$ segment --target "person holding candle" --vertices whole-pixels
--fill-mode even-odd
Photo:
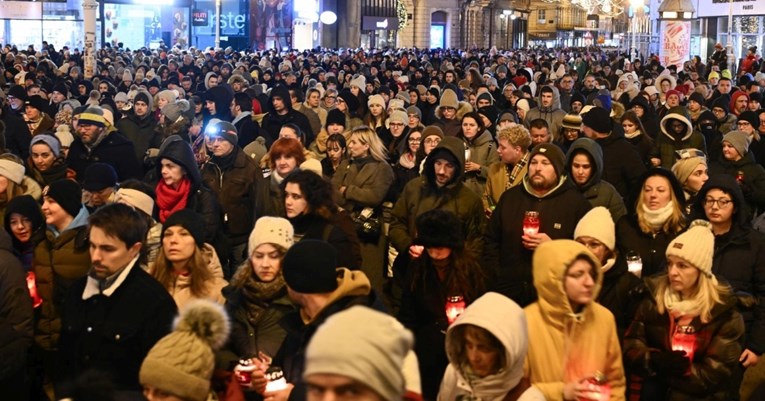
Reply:
[[[446,351],[450,362],[443,377],[438,396],[438,401],[446,401],[466,399],[496,400],[513,399],[525,401],[545,401],[544,395],[524,377],[523,368],[529,341],[526,328],[527,324],[525,313],[515,302],[497,293],[490,292],[477,299],[449,328],[446,335]]]
[[[417,236],[413,244],[425,247],[423,253],[417,258],[412,259],[406,270],[407,273],[400,308],[397,315],[398,320],[414,333],[415,341],[415,351],[420,362],[423,395],[425,399],[432,400],[436,398],[440,382],[448,362],[444,347],[444,332],[449,325],[448,315],[455,315],[460,313],[484,292],[486,277],[471,248],[465,247],[465,240],[459,219],[453,212],[436,209],[424,213],[417,217],[416,228]],[[450,304],[450,298],[457,298]],[[458,297],[462,298],[461,305]]]
[[[637,193],[632,196],[637,199],[630,202],[631,210],[617,222],[616,229],[617,245],[621,254],[626,255],[631,252],[637,253],[642,261],[642,276],[647,277],[663,271],[665,259],[660,257],[662,251],[687,225],[682,202],[684,198],[682,189],[674,174],[668,170],[657,168],[652,168],[645,173],[642,179]]]
[[[740,187],[733,177],[725,175],[716,175],[711,177],[702,188],[693,209],[697,216],[702,216],[711,223],[714,236],[714,247],[715,251],[712,264],[712,271],[720,281],[727,281],[739,298],[739,310],[742,314],[746,328],[746,342],[739,360],[746,370],[741,390],[742,399],[747,399],[746,395],[752,390],[752,384],[762,377],[765,366],[759,359],[765,349],[765,305],[762,301],[765,296],[765,236],[752,228],[747,217],[746,204]]]
[[[485,127],[483,121],[477,112],[468,112],[462,117],[461,122],[462,129],[457,136],[463,140],[466,154],[464,181],[466,186],[478,194],[483,194],[485,189],[488,172],[488,166],[499,159],[496,150],[496,145],[491,134]]]
[[[607,309],[596,302],[604,277],[599,259],[583,245],[571,240],[562,239],[545,242],[538,246],[533,256],[533,270],[534,284],[540,299],[524,309],[528,320],[529,349],[526,357],[525,374],[533,386],[539,389],[548,401],[608,399],[614,401],[624,401],[626,388],[621,349],[613,315]]]
[[[614,186],[602,179],[603,165],[603,155],[601,147],[594,141],[588,138],[580,138],[573,141],[567,153],[566,169],[577,188],[585,197],[593,207],[602,206],[607,208],[615,221],[627,213],[623,199]]]
[[[736,308],[736,301],[729,287],[719,283],[712,270],[715,238],[709,223],[701,220],[695,220],[687,231],[673,240],[666,249],[668,272],[647,281],[653,298],[644,300],[626,334],[624,344],[625,362],[632,371],[644,378],[641,390],[641,400],[737,400],[742,368],[739,363],[745,332],[744,320]]]

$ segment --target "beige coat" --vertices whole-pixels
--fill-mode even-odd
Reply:
[[[223,270],[216,252],[210,244],[204,244],[203,251],[205,258],[209,260],[208,264],[208,268],[213,277],[207,283],[207,299],[214,301],[222,305],[225,303],[225,299],[220,291],[229,284],[223,277]],[[191,283],[191,276],[186,276],[178,275],[173,285],[167,289],[175,301],[180,311],[187,303],[195,298],[191,293],[190,285]]]

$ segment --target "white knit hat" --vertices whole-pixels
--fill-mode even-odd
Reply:
[[[375,95],[370,96],[368,100],[368,106],[372,106],[374,104],[380,105],[383,109],[386,107],[384,98],[380,95],[379,94],[375,94]]]
[[[706,275],[712,277],[712,267],[714,247],[714,235],[712,232],[710,223],[704,220],[694,220],[691,224],[688,230],[677,237],[668,245],[666,252],[666,256],[675,256],[681,258],[691,264]]]
[[[250,256],[257,247],[264,243],[268,243],[280,246],[288,250],[294,244],[294,230],[290,222],[286,219],[277,217],[263,216],[257,220],[255,226],[250,235],[248,243],[248,249]]]
[[[366,86],[366,77],[363,75],[359,75],[351,80],[350,84],[351,86],[355,86],[363,90]]]
[[[23,165],[8,159],[0,159],[0,176],[3,176],[10,180],[16,184],[21,184],[24,177],[25,172],[25,168]]]
[[[599,206],[592,209],[582,217],[575,228],[574,239],[586,236],[591,237],[602,243],[612,252],[615,248],[615,225],[612,217],[608,209],[602,206]]]
[[[151,216],[154,208],[154,201],[150,196],[143,192],[138,190],[126,188],[121,188],[116,192],[115,203],[124,203],[147,214],[147,215]]]

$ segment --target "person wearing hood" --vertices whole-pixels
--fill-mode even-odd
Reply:
[[[617,221],[627,213],[622,197],[612,185],[601,178],[603,166],[602,150],[598,144],[589,138],[578,138],[571,146],[566,155],[566,171],[576,186],[593,207],[601,206],[607,208],[611,214],[613,221]]]
[[[750,217],[765,210],[765,168],[755,162],[753,154],[749,151],[750,139],[744,131],[731,131],[724,136],[722,141],[723,151],[723,157],[710,165],[710,175],[723,174],[733,177],[740,183],[746,202],[749,207],[748,212]]]
[[[228,247],[222,237],[223,225],[221,207],[213,191],[205,185],[191,149],[190,145],[179,136],[173,135],[165,140],[159,150],[158,162],[155,173],[157,178],[155,207],[159,223],[164,223],[170,215],[179,210],[186,209],[192,209],[200,215],[205,224],[205,231],[204,242],[213,245],[219,255],[228,255]]]
[[[502,195],[492,215],[484,237],[483,267],[495,274],[494,290],[508,296],[522,306],[528,305],[536,300],[537,296],[532,285],[532,255],[539,245],[552,239],[572,238],[575,226],[580,219],[591,208],[590,204],[574,185],[566,174],[565,167],[565,156],[555,144],[542,144],[536,146],[530,153],[528,171],[522,184],[511,188]],[[527,211],[537,212],[540,227],[536,233],[524,231],[523,226],[524,216]]]
[[[677,152],[677,161],[672,167],[671,171],[677,178],[683,189],[685,197],[683,202],[685,211],[687,215],[691,215],[691,209],[695,201],[699,191],[708,179],[708,160],[704,153],[697,149],[684,149]]]
[[[540,390],[548,401],[559,401],[577,399],[599,399],[601,386],[592,386],[594,381],[610,388],[610,401],[625,401],[626,385],[620,343],[617,333],[615,318],[607,308],[596,302],[601,290],[604,274],[599,260],[586,246],[569,239],[560,239],[541,244],[533,255],[533,269],[534,285],[539,295],[539,300],[524,308],[528,322],[529,348],[525,365],[525,373],[532,385]]]
[[[629,104],[629,109],[635,113],[642,123],[647,135],[654,139],[659,136],[659,121],[654,106],[643,96],[636,96]]]
[[[511,399],[521,401],[545,401],[544,395],[524,377],[523,367],[528,349],[529,339],[525,312],[513,301],[499,294],[490,292],[479,298],[465,310],[449,328],[446,334],[446,352],[450,362],[443,376],[438,396],[438,401],[447,401],[461,399],[478,399],[492,401]]]
[[[528,129],[532,120],[539,119],[544,119],[548,124],[549,132],[558,135],[566,112],[560,108],[560,97],[557,88],[551,85],[546,85],[541,87],[538,106],[529,110],[526,114],[524,120],[524,124]]]
[[[731,95],[729,105],[729,109],[731,114],[738,118],[740,114],[747,110],[749,101],[749,95],[745,92],[741,90],[738,90]]]
[[[624,344],[624,360],[630,371],[643,378],[640,397],[645,400],[694,400],[717,401],[738,399],[741,380],[740,358],[745,332],[745,323],[736,307],[736,299],[729,287],[719,282],[712,270],[715,239],[709,223],[702,220],[695,220],[687,231],[672,241],[666,249],[667,272],[646,282],[652,296],[642,302],[626,334]],[[694,341],[692,346],[680,345],[690,341]]]
[[[132,111],[116,123],[116,127],[118,131],[133,143],[135,156],[136,160],[142,162],[146,156],[147,150],[151,148],[156,149],[160,148],[161,143],[164,138],[156,132],[157,121],[154,117],[153,111],[153,98],[147,91],[140,89],[134,98]]]
[[[676,161],[676,152],[683,149],[694,148],[706,153],[706,145],[704,137],[701,133],[694,131],[693,127],[686,109],[681,106],[677,106],[670,109],[666,115],[661,120],[660,125],[662,134],[657,137],[651,155],[651,162],[653,166],[665,168],[669,170]]]
[[[288,89],[282,85],[278,85],[271,90],[269,98],[270,111],[264,116],[261,125],[261,134],[266,140],[266,145],[269,149],[275,140],[279,138],[279,133],[283,125],[290,123],[295,124],[305,133],[313,133],[312,129],[307,117],[292,107],[291,98]],[[306,144],[310,144],[314,139],[313,134],[311,137],[306,139]]]
[[[446,137],[452,136],[457,137],[461,130],[461,119],[467,112],[472,111],[472,106],[467,102],[459,102],[455,90],[449,89],[445,89],[441,95],[438,107],[435,108],[435,112],[436,120],[431,124],[440,128]]]
[[[400,308],[396,316],[399,321],[414,334],[415,342],[414,350],[419,360],[423,397],[428,400],[436,399],[440,382],[449,363],[445,352],[445,332],[454,317],[445,313],[449,297],[459,296],[465,305],[469,305],[484,294],[489,279],[478,261],[478,255],[473,248],[465,248],[465,237],[460,227],[460,221],[455,213],[441,209],[433,209],[422,214],[416,218],[417,236],[413,243],[424,249],[420,257],[412,259],[406,269],[406,276]]]
[[[222,121],[231,122],[233,118],[231,110],[231,104],[234,98],[234,92],[228,85],[221,85],[208,89],[203,96],[204,106],[206,110],[204,122],[205,122],[204,127],[205,129],[212,119],[218,119]]]
[[[462,139],[464,145],[466,158],[465,165],[465,170],[463,178],[466,186],[472,190],[477,194],[484,194],[489,167],[489,165],[498,160],[498,155],[496,151],[496,145],[489,131],[485,129],[484,123],[479,113],[475,112],[468,112],[462,117],[461,122],[462,128],[459,133],[458,138]]]
[[[700,114],[696,124],[695,129],[704,136],[707,147],[707,159],[710,162],[722,159],[722,134],[719,130],[719,125],[715,115],[711,110],[706,110]]]
[[[44,239],[45,235],[44,220],[38,201],[29,195],[23,195],[15,198],[9,202],[4,212],[4,227],[6,232],[11,236],[12,244],[12,251],[15,257],[19,259],[25,272],[31,272],[33,267],[34,250],[37,244]]]

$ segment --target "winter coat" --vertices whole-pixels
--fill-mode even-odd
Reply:
[[[129,140],[134,145],[134,150],[135,158],[142,163],[146,155],[148,149],[153,148],[158,149],[161,145],[163,137],[156,132],[157,122],[150,111],[142,118],[132,112],[116,123],[117,130]]]
[[[88,237],[87,221],[88,215],[87,210],[83,207],[80,212],[65,230],[57,235],[50,226],[46,231],[46,239],[40,242],[35,249],[33,261],[37,291],[42,300],[35,323],[35,342],[41,349],[52,351],[58,349],[59,336],[61,332],[60,313],[69,290],[78,279],[86,276],[91,266]]]
[[[331,217],[335,221],[330,221],[319,215],[314,213],[306,215],[302,215],[289,219],[293,226],[296,238],[301,240],[308,239],[322,240],[332,245],[337,251],[337,262],[338,266],[347,268],[351,270],[356,270],[360,269],[362,264],[361,245],[359,240],[355,233],[355,227],[352,221],[346,212],[339,211]],[[345,226],[342,227],[336,223],[345,220]]]
[[[39,202],[42,197],[42,190],[39,184],[35,180],[30,177],[25,175],[22,180],[20,187],[24,189],[23,195],[27,195],[32,196],[35,200]],[[5,211],[7,206],[7,202],[3,202],[0,205],[0,225],[4,224]]]
[[[469,102],[463,101],[458,102],[458,106],[455,117],[451,120],[447,120],[443,118],[443,113],[440,106],[434,107],[434,114],[436,119],[429,125],[434,125],[440,128],[444,134],[444,136],[452,136],[456,137],[460,135],[461,131],[461,120],[463,116],[469,112],[473,111],[473,108]],[[423,119],[425,119],[425,110],[423,110]]]
[[[528,347],[527,320],[523,310],[507,298],[496,293],[487,293],[472,304],[449,328],[446,334],[446,350],[449,362],[441,382],[438,400],[443,401],[457,400],[469,397],[489,401],[502,401],[509,391],[520,385],[524,377],[523,367]],[[460,363],[460,346],[464,344],[464,339],[458,337],[455,331],[457,327],[468,324],[482,328],[492,334],[503,346],[505,354],[503,359],[505,363],[496,374],[470,380]],[[545,401],[544,395],[535,387],[530,387],[521,394],[517,401]]]
[[[652,104],[642,96],[637,96],[629,103],[628,108],[632,109],[636,104],[642,107],[644,111],[643,115],[640,119],[647,134],[652,138],[657,138],[660,134],[659,120],[656,112]]]
[[[639,183],[639,179],[646,170],[646,166],[633,146],[622,136],[613,133],[605,138],[600,138],[595,141],[601,146],[603,157],[603,164],[602,179],[613,185],[622,197],[626,199],[631,189],[635,188]]]
[[[602,206],[607,208],[611,214],[613,220],[618,221],[622,216],[626,214],[626,209],[622,197],[611,184],[601,179],[603,168],[603,157],[601,148],[597,143],[587,138],[580,138],[575,141],[569,149],[567,153],[567,173],[571,175],[571,167],[574,157],[578,154],[585,153],[592,164],[591,167],[591,175],[589,179],[585,184],[576,186],[593,207]]]
[[[0,111],[0,120],[4,124],[1,128],[6,140],[5,146],[8,151],[21,157],[25,160],[29,157],[30,151],[30,144],[32,136],[25,121],[8,108],[3,108]]]
[[[729,113],[721,120],[717,120],[717,129],[720,133],[721,137],[730,132],[737,129],[737,117],[731,113]]]
[[[363,305],[381,311],[385,310],[382,302],[372,290],[369,280],[362,271],[350,271],[343,268],[338,268],[338,288],[332,292],[325,306],[313,318],[304,317],[300,311],[293,311],[285,315],[281,322],[281,326],[287,331],[287,335],[279,351],[273,360],[274,366],[281,366],[287,381],[295,386],[290,394],[290,401],[305,400],[305,385],[303,381],[303,373],[305,369],[305,353],[307,346],[315,332],[330,316],[356,305]]]
[[[243,149],[257,138],[260,136],[260,126],[252,118],[251,112],[242,112],[239,116],[235,117],[232,122],[237,129],[237,142],[239,147]]]
[[[73,170],[68,167],[68,163],[66,159],[62,157],[55,160],[50,168],[44,172],[41,171],[34,167],[34,165],[29,159],[27,164],[29,167],[27,170],[28,175],[37,182],[40,188],[43,188],[55,181],[62,179],[70,179],[75,180],[76,174]]]
[[[71,145],[67,158],[69,165],[75,172],[77,177],[83,177],[87,167],[96,162],[101,162],[109,164],[115,169],[119,182],[132,178],[139,179],[142,177],[142,170],[138,160],[135,157],[135,148],[132,142],[123,135],[117,131],[107,131],[103,133],[106,137],[101,140],[94,148],[90,149],[84,145],[80,138],[76,135],[74,141]]]
[[[523,234],[522,228],[525,211],[539,211],[540,226],[539,233],[545,233],[552,239],[573,238],[574,230],[580,219],[591,209],[591,205],[577,189],[566,175],[559,177],[559,184],[543,196],[535,195],[525,177],[521,185],[508,189],[501,197],[490,219],[484,238],[483,267],[497,276],[493,289],[512,299],[522,306],[526,306],[536,300],[536,292],[532,284],[532,251],[523,246],[521,238]]]
[[[276,179],[276,175],[272,174],[266,178],[261,176],[257,178],[258,181],[256,187],[257,188],[254,214],[256,219],[263,216],[283,217],[286,216],[284,205],[283,193]]]
[[[266,140],[267,147],[270,148],[274,141],[279,138],[279,134],[281,127],[288,123],[296,124],[307,136],[307,142],[309,145],[308,139],[314,140],[308,136],[312,131],[310,123],[307,117],[303,114],[293,109],[291,102],[291,98],[286,87],[280,85],[272,89],[269,99],[269,104],[272,105],[274,96],[279,96],[284,103],[287,113],[282,116],[273,111],[266,114],[261,123],[261,134]]]
[[[204,244],[202,251],[203,255],[208,261],[207,268],[212,276],[209,281],[205,283],[207,294],[206,299],[222,304],[226,301],[222,293],[222,289],[228,285],[223,276],[223,271],[221,263],[215,250],[210,244]],[[175,274],[175,279],[168,291],[173,298],[179,310],[184,308],[184,306],[197,297],[191,293],[191,275],[187,275]]]
[[[599,372],[603,374],[611,388],[611,401],[625,400],[626,385],[620,344],[613,315],[604,307],[592,301],[576,314],[573,310],[563,284],[568,266],[581,256],[581,246],[571,241],[559,241],[554,245],[556,251],[535,255],[534,266],[534,285],[539,295],[539,300],[525,308],[528,324],[529,348],[526,360],[525,373],[530,378],[532,385],[540,389],[548,401],[563,401],[563,389],[566,383],[575,382],[592,377]],[[592,298],[597,297],[602,283],[603,276],[597,273]],[[584,254],[596,269],[600,264],[589,252]]]
[[[644,133],[632,138],[625,138],[630,144],[634,146],[640,157],[645,166],[648,167],[652,166],[650,159],[651,152],[654,147],[654,141],[651,137]]]
[[[488,176],[489,165],[499,160],[496,144],[488,130],[485,130],[471,141],[463,137],[465,144],[466,151],[470,153],[469,161],[479,164],[481,166],[479,171],[475,171],[467,172],[463,175],[466,186],[480,196],[484,193]]]
[[[599,294],[596,300],[599,304],[607,308],[614,316],[618,335],[621,343],[627,328],[632,322],[639,305],[645,297],[650,296],[642,280],[628,270],[627,262],[621,254],[617,258],[613,259],[614,265],[608,270],[604,272],[602,286]]]
[[[657,273],[665,271],[665,252],[669,244],[679,233],[667,233],[663,231],[653,234],[646,234],[641,230],[637,221],[637,217],[633,212],[622,217],[616,224],[616,230],[617,246],[621,255],[625,255],[631,251],[636,253],[640,256],[642,263],[642,277],[648,277]]]
[[[87,370],[93,369],[111,375],[116,390],[139,391],[138,373],[143,360],[155,343],[170,332],[177,310],[175,303],[166,290],[155,280],[135,263],[123,270],[109,289],[109,294],[96,294],[84,299],[85,288],[98,285],[88,283],[95,280],[89,277],[81,279],[74,284],[67,296],[62,314],[62,330],[59,357],[61,383],[74,379]]]
[[[660,127],[662,134],[657,137],[651,155],[652,158],[659,158],[661,161],[661,167],[671,171],[672,166],[677,160],[675,152],[682,149],[693,148],[701,150],[706,154],[706,145],[704,137],[699,132],[695,132],[689,118],[687,112],[684,107],[678,106],[671,109],[662,119],[660,123]],[[685,126],[684,130],[677,138],[670,125],[674,119],[682,122]]]
[[[742,345],[745,329],[742,317],[735,309],[735,301],[733,297],[723,296],[723,303],[713,305],[711,321],[703,324],[697,316],[690,324],[695,330],[696,335],[693,361],[689,374],[679,377],[660,377],[651,369],[650,362],[652,352],[671,351],[672,319],[667,311],[659,314],[655,300],[652,296],[642,302],[624,340],[624,360],[631,371],[644,377],[643,387],[654,386],[661,388],[657,393],[666,393],[666,401],[725,401],[738,399],[738,393],[741,380],[741,373],[738,359],[743,350]],[[665,274],[647,282],[650,290],[654,294],[658,280],[668,280]]]
[[[543,86],[553,89],[553,104],[549,107],[542,107],[541,94],[538,97],[537,102],[538,106],[528,111],[523,122],[528,129],[532,120],[538,119],[542,119],[546,121],[548,125],[548,131],[552,136],[557,136],[560,131],[566,112],[561,109],[560,95],[557,88],[552,85]]]
[[[465,155],[461,141],[455,138],[444,138],[431,153],[439,149],[450,152],[459,163],[455,168],[455,176],[450,183],[439,189],[435,182],[435,159],[431,157],[426,159],[422,175],[406,184],[392,211],[389,235],[391,245],[400,253],[407,253],[410,246],[416,235],[416,220],[419,215],[430,210],[437,209],[447,210],[455,213],[463,224],[463,234],[468,242],[476,245],[483,232],[485,221],[480,198],[463,183],[462,176],[464,169],[464,159]]]
[[[726,174],[733,177],[737,176],[739,172],[743,173],[743,180],[741,186],[747,204],[749,208],[750,217],[755,213],[760,213],[765,212],[765,168],[755,162],[752,152],[749,152],[736,162],[724,159],[711,163],[709,170],[709,177],[718,174]]]
[[[214,157],[202,166],[201,171],[202,178],[206,186],[216,195],[223,212],[223,220],[226,234],[232,244],[240,244],[247,241],[256,219],[254,212],[257,189],[257,182],[262,173],[257,165],[237,146],[232,151],[236,155],[228,155],[223,158],[233,157],[233,161],[227,167],[215,163],[220,160]]]
[[[394,179],[393,170],[387,162],[375,160],[370,156],[367,157],[350,160],[343,160],[332,178],[333,187],[337,190],[345,185],[346,191],[338,196],[338,205],[350,212],[358,211],[366,207],[376,208],[383,202]]]
[[[305,143],[306,147],[313,142],[319,133],[323,126],[318,114],[311,108],[306,106],[302,103],[297,103],[299,104],[293,106],[294,110],[304,115],[308,121],[310,126],[311,130],[307,132],[304,132],[306,139]]]
[[[0,230],[0,357],[3,362],[0,366],[0,386],[3,390],[3,398],[10,401],[27,400],[28,390],[24,385],[25,371],[27,367],[27,353],[33,342],[33,312],[31,299],[27,288],[24,269],[19,261],[13,255],[10,235],[3,230]]]

